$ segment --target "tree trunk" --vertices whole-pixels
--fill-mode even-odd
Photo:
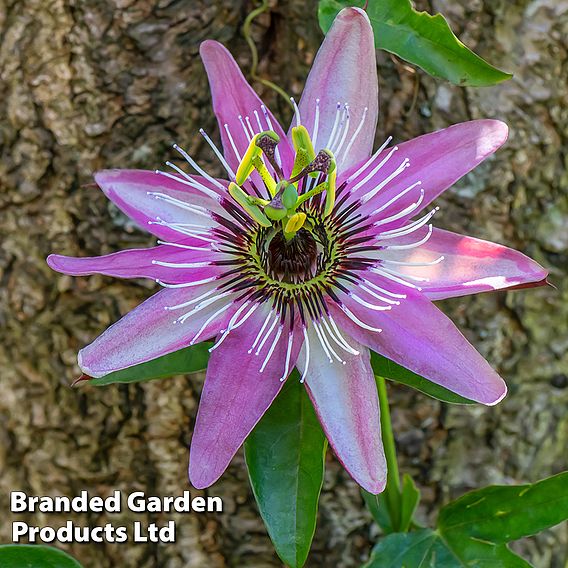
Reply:
[[[77,375],[76,352],[156,289],[152,283],[99,277],[71,278],[52,273],[43,260],[51,252],[86,256],[151,245],[152,239],[123,216],[92,183],[92,172],[104,168],[157,168],[172,155],[171,142],[179,142],[217,173],[222,173],[197,131],[201,126],[217,136],[206,79],[197,49],[207,37],[226,43],[247,73],[251,56],[239,29],[256,2],[189,0],[0,0],[0,142],[3,146],[0,167],[0,377],[0,493],[21,489],[33,495],[74,495],[85,489],[95,495],[139,490],[151,495],[177,495],[190,488],[187,478],[188,451],[203,375],[125,386],[68,388]],[[445,302],[442,306],[509,384],[510,394],[498,407],[449,407],[402,387],[390,387],[395,432],[403,470],[413,475],[424,492],[420,516],[426,522],[442,502],[483,484],[533,481],[566,468],[568,380],[568,179],[564,166],[568,121],[566,102],[568,3],[564,0],[438,0],[421,8],[443,11],[463,41],[493,63],[516,74],[513,80],[492,88],[463,90],[431,77],[380,51],[381,113],[377,143],[390,134],[398,141],[471,118],[494,117],[507,121],[512,131],[507,146],[440,198],[439,226],[506,244],[526,252],[551,270],[552,287],[468,297]],[[176,544],[60,544],[87,567],[166,567],[281,566],[260,520],[249,486],[241,452],[221,480],[204,494],[222,496],[226,507],[222,514],[123,514],[110,520],[116,525],[176,519]],[[261,58],[259,73],[297,97],[321,39],[314,1],[276,0],[252,27]],[[330,452],[316,535],[308,566],[356,567],[361,565],[377,535],[355,486]],[[561,567],[566,547],[566,530],[557,528],[515,547],[538,567]],[[0,542],[11,542],[11,520],[56,526],[70,518],[80,525],[105,525],[108,514],[7,515],[7,498],[3,497]],[[274,91],[254,85],[283,122],[290,119],[290,108]]]

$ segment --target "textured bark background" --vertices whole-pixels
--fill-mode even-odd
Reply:
[[[204,71],[198,57],[198,44],[207,37],[227,43],[246,72],[251,58],[239,28],[256,3],[241,0],[0,0],[0,232],[0,495],[1,501],[0,542],[10,542],[11,516],[7,515],[9,490],[20,489],[35,495],[75,494],[84,489],[103,495],[115,489],[161,495],[178,494],[187,489],[186,458],[203,376],[183,377],[140,385],[70,389],[69,384],[78,374],[75,353],[105,328],[152,293],[154,285],[139,281],[123,282],[102,277],[70,278],[52,273],[43,260],[51,252],[90,256],[151,244],[153,240],[127,220],[90,184],[94,170],[112,167],[156,168],[172,155],[171,142],[180,142],[214,170],[218,167],[196,130],[216,132]],[[443,307],[510,384],[510,395],[495,408],[448,407],[403,388],[391,387],[395,430],[403,468],[414,476],[424,492],[420,516],[426,521],[440,503],[486,483],[533,481],[567,468],[568,403],[568,197],[567,152],[568,2],[564,0],[440,0],[418,6],[444,12],[463,41],[495,64],[516,74],[513,80],[491,89],[460,89],[428,77],[385,53],[380,53],[381,115],[378,142],[391,133],[397,141],[470,118],[495,117],[507,121],[512,131],[507,145],[441,199],[440,225],[521,249],[550,269],[553,287],[448,300]],[[280,566],[257,513],[240,453],[226,474],[208,493],[225,498],[224,514],[149,515],[122,514],[114,523],[178,520],[176,545],[88,544],[66,547],[87,567]],[[272,0],[271,10],[252,26],[261,54],[260,71],[297,97],[321,38],[314,0]],[[365,559],[376,534],[354,484],[330,454],[310,566],[356,567]],[[566,553],[566,527],[559,527],[517,546],[537,567],[562,567]],[[276,113],[288,120],[291,112],[275,94],[255,84]],[[66,515],[31,515],[17,517],[36,524],[63,524]],[[105,524],[105,515],[71,515],[77,524]]]

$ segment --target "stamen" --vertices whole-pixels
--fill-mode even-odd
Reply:
[[[428,231],[425,237],[416,242],[407,244],[399,245],[385,245],[386,248],[390,250],[402,250],[414,248],[418,247],[424,244],[428,241],[432,234],[433,227],[431,223],[428,227]]]
[[[241,125],[246,137],[247,137],[248,142],[250,142],[252,137],[248,129],[243,120],[242,114],[241,116],[240,114],[238,117],[239,122],[240,120]]]
[[[203,333],[206,328],[217,316],[228,308],[228,305],[225,305],[212,314],[203,324],[197,333],[190,342],[190,346],[196,343],[199,336]]]
[[[324,339],[323,340],[329,351],[337,361],[344,365],[347,364],[336,352],[332,347],[321,323],[319,322],[313,322],[316,332],[319,327],[320,335],[320,339]]]
[[[439,209],[439,207],[436,207],[421,218],[401,228],[384,231],[379,235],[375,237],[375,240],[381,240],[399,237],[404,235],[409,234],[417,230],[426,224],[434,215]]]
[[[368,182],[387,162],[398,149],[398,146],[394,146],[380,163],[371,170],[369,174],[360,181],[352,188],[351,193],[355,192]]]
[[[309,340],[306,328],[304,325],[303,329],[304,341],[304,345],[306,353],[306,359],[305,366],[304,370],[300,379],[300,383],[304,383],[308,371],[310,358],[310,353]]]
[[[202,280],[184,283],[174,284],[168,284],[162,281],[163,280],[156,279],[156,283],[166,288],[182,288],[191,287],[195,286],[202,285],[215,281],[218,277],[210,277]]]
[[[334,140],[336,131],[340,121],[341,113],[341,103],[337,101],[336,113],[335,120],[333,124],[332,130],[328,139],[326,146],[328,148],[332,147],[331,146],[332,141]]]
[[[326,318],[322,318],[322,322],[328,332],[330,336],[338,346],[342,347],[346,351],[354,355],[359,355],[359,351],[357,351],[350,346],[345,340],[339,331],[336,327],[334,327],[335,335],[327,322]],[[328,316],[331,323],[335,325],[330,315]]]
[[[268,323],[273,315],[272,309],[266,318],[251,347],[248,351],[249,354],[251,354],[263,333],[268,324]],[[277,320],[277,315],[276,318]]]
[[[278,329],[277,333],[261,367],[260,368],[259,372],[262,373],[266,367],[276,347],[282,333],[284,325],[280,325]]]
[[[211,176],[196,163],[186,151],[176,144],[174,144],[173,147],[198,173],[204,177],[211,183],[223,191],[227,190],[224,185],[223,185],[217,180]]]
[[[334,154],[339,155],[345,141],[347,134],[349,130],[350,122],[350,117],[349,108],[348,104],[345,104],[345,111],[346,115],[345,124],[343,131],[343,134],[339,143],[338,147],[334,150]],[[338,135],[339,137],[339,132]]]
[[[213,248],[202,246],[202,247],[187,245],[179,243],[174,243],[158,240],[157,243],[158,245],[169,246],[186,250],[201,251],[199,252],[205,251],[209,251],[213,252]],[[149,223],[156,224],[158,223],[150,222]]]
[[[422,181],[418,181],[413,184],[401,192],[391,199],[386,203],[372,212],[370,215],[373,216],[380,213],[391,206],[394,203],[400,199],[409,192],[417,186],[421,185]]]
[[[403,266],[412,266],[416,267],[431,266],[438,264],[446,258],[443,255],[432,261],[424,262],[409,262],[383,259],[383,262],[389,262],[387,263]]]
[[[388,296],[395,298],[402,299],[406,299],[408,295],[404,294],[395,293],[391,291],[378,286],[374,283],[365,279],[364,278],[364,282],[376,290]]]
[[[155,259],[150,262],[153,264],[165,267],[176,268],[201,268],[207,266],[209,266],[213,263],[209,262],[182,263],[174,263],[156,260]]]
[[[212,198],[218,201],[220,200],[220,196],[214,191],[201,184],[197,181],[181,170],[172,164],[173,168],[182,172],[180,173],[185,177],[182,179],[178,176],[172,174],[168,172],[164,172],[160,170],[155,170],[156,174],[164,176],[177,182],[188,186],[198,190]],[[170,162],[166,162],[166,165],[171,164]]]
[[[348,184],[354,180],[366,170],[375,159],[388,145],[392,140],[392,136],[389,136],[381,146],[356,172],[347,178],[346,183]]]
[[[344,152],[341,160],[340,164],[341,166],[348,155],[350,150],[363,127],[366,119],[366,116],[368,111],[368,107],[365,107],[363,113],[361,120],[357,128],[351,138]]]
[[[190,204],[168,195],[160,192],[156,192],[148,191],[147,195],[166,202],[186,210],[190,211],[194,213],[211,219],[211,215],[209,211],[203,207]]]
[[[229,291],[212,298],[201,303],[196,306],[190,311],[183,315],[178,318],[174,323],[178,323],[183,324],[187,319],[201,311],[206,308],[210,305],[232,293],[232,291]]]
[[[300,126],[301,124],[301,118],[299,108],[294,98],[290,96],[290,100],[294,108],[295,119],[296,121],[296,126]]]
[[[360,284],[359,287],[373,297],[388,304],[396,305],[400,305],[400,301],[387,298],[377,293],[363,284]],[[364,282],[368,282],[364,279],[363,280]]]
[[[255,133],[253,128],[251,124],[249,116],[246,116],[245,119],[247,125],[250,133],[252,138],[253,137],[254,137],[256,133]]]
[[[255,357],[259,355],[264,345],[272,333],[278,322],[278,314],[276,314],[274,321],[266,333],[259,345],[255,353]]]
[[[343,304],[339,304],[343,312],[356,324],[364,329],[378,333],[382,332],[382,329],[373,327],[363,322],[344,305]]]
[[[404,286],[420,291],[423,289],[407,281],[402,278],[396,276],[390,272],[386,271],[383,268],[373,267],[369,269],[372,272],[378,274],[383,277],[398,283]]]
[[[226,122],[224,126],[226,133],[234,153],[237,160],[240,163],[242,159],[240,154],[237,148],[230,131],[229,126]]]
[[[261,105],[261,109],[263,113],[268,126],[268,130],[274,131],[274,129],[267,109],[265,105]],[[277,163],[280,168],[282,167],[282,163],[278,147],[276,147],[275,152],[275,156]]]
[[[230,178],[233,180],[235,179],[235,174],[234,172],[225,159],[223,155],[202,127],[199,131],[204,138],[207,142],[227,172]]]
[[[221,336],[213,346],[208,350],[210,353],[222,344],[222,343],[232,330],[236,329],[246,322],[246,321],[254,312],[261,304],[254,303],[252,307],[242,319],[237,323],[235,323],[238,317],[242,312],[250,303],[250,301],[247,301],[240,307],[230,320],[226,330],[224,330]]]
[[[316,147],[318,134],[319,126],[320,106],[319,108],[320,99],[316,97],[316,107],[314,119],[314,123],[312,131],[312,141],[314,149],[318,149]]]
[[[191,300],[172,306],[165,306],[164,309],[168,311],[184,308],[196,303],[198,303],[203,300],[207,298],[219,290],[215,287],[210,290]]]
[[[290,331],[288,336],[288,340],[284,371],[282,377],[281,375],[280,381],[283,382],[287,378],[289,374],[291,354],[294,336],[292,331]]]
[[[324,351],[329,360],[329,362],[333,364],[333,359],[321,335],[321,333],[315,321],[312,322],[312,323],[317,336]]]
[[[358,303],[369,309],[376,311],[388,311],[392,309],[392,305],[386,306],[378,306],[374,304],[367,302],[351,291],[350,297]]]
[[[367,202],[375,196],[378,192],[406,169],[411,166],[410,165],[408,158],[405,158],[397,168],[378,185],[374,188],[365,194],[361,197],[361,201],[363,204]]]
[[[422,188],[420,191],[420,196],[418,200],[397,213],[388,217],[382,219],[374,223],[374,226],[379,226],[393,222],[401,218],[409,215],[418,208],[422,202],[424,198],[424,191]]]

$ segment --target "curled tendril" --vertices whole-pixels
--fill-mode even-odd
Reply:
[[[251,63],[250,74],[253,79],[268,87],[276,92],[284,98],[289,105],[292,105],[289,95],[279,86],[273,82],[261,77],[257,74],[258,62],[258,51],[254,42],[251,36],[250,28],[255,18],[269,10],[268,0],[261,0],[262,4],[260,6],[249,13],[244,22],[242,28],[242,34],[248,45],[251,53]]]

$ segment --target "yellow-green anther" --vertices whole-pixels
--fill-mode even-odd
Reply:
[[[254,169],[253,160],[260,155],[262,151],[256,144],[257,139],[259,135],[255,135],[251,140],[247,149],[240,163],[236,173],[236,184],[242,185],[250,175]]]
[[[294,177],[312,162],[315,157],[315,152],[308,132],[304,126],[300,125],[292,128],[292,139],[296,154],[295,160],[291,174],[292,179]]]
[[[261,226],[267,227],[271,227],[271,222],[261,210],[258,206],[250,202],[250,196],[241,188],[235,183],[231,182],[229,185],[228,191],[235,201]]]
[[[302,125],[292,128],[292,139],[294,147],[297,153],[300,149],[301,150],[305,151],[307,155],[310,162],[315,158],[315,153],[310,136],[306,128]]]
[[[306,214],[302,212],[298,212],[291,216],[285,226],[284,231],[285,234],[294,234],[301,229],[305,222],[306,218]]]
[[[297,188],[293,184],[289,184],[282,190],[282,202],[285,208],[289,210],[295,209],[296,204],[298,199],[298,195]]]
[[[265,151],[265,147],[273,148],[280,142],[280,138],[274,131],[268,130],[270,131],[265,131],[261,132],[256,136],[256,140],[255,142],[258,147]]]
[[[325,181],[316,186],[316,187],[301,195],[299,197],[295,206],[298,207],[303,203],[312,197],[322,192],[328,188],[328,183],[329,182]]]
[[[329,216],[334,208],[336,195],[336,185],[337,171],[336,164],[335,160],[330,152],[332,158],[330,166],[328,172],[327,176],[327,180],[328,186],[326,190],[326,198],[324,212],[324,217]]]
[[[277,183],[272,176],[266,167],[260,156],[256,155],[252,161],[254,167],[257,171],[261,177],[264,183],[273,197],[276,193],[276,187]]]

